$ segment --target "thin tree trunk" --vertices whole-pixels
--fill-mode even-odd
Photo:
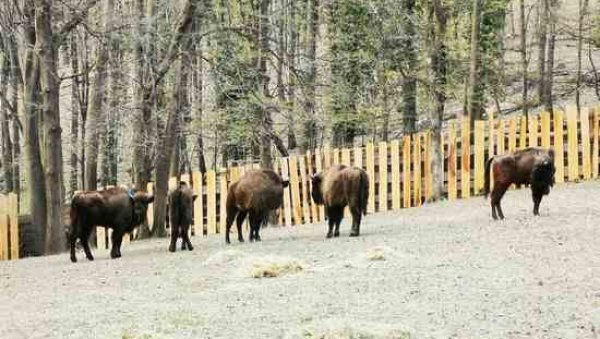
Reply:
[[[417,42],[415,10],[416,0],[403,0],[404,4],[404,14],[405,18],[403,22],[405,33],[403,53],[406,59],[408,68],[403,77],[402,95],[403,99],[403,125],[404,133],[411,134],[416,132],[417,108],[417,86],[416,75],[418,64],[418,56],[416,46]]]
[[[548,21],[548,0],[539,0],[540,4],[538,5],[539,19],[538,42],[538,76],[537,74],[538,86],[537,88],[538,92],[538,102],[542,103],[543,99],[544,87],[544,78],[546,62],[547,31]]]
[[[307,119],[304,124],[304,137],[303,150],[312,150],[316,148],[317,144],[317,128],[316,105],[317,62],[316,57],[317,47],[319,16],[319,0],[308,0],[307,7],[307,40],[308,38],[306,57],[308,65],[306,79],[306,97],[304,101],[304,109]]]
[[[193,90],[192,94],[193,98],[193,103],[192,107],[193,111],[193,117],[196,121],[195,126],[197,126],[198,133],[196,137],[197,156],[198,164],[198,169],[203,175],[207,170],[206,161],[204,152],[203,125],[203,85],[202,81],[203,71],[202,46],[199,36],[201,32],[202,24],[201,16],[195,16],[193,24],[193,32],[195,33],[192,38],[194,56],[192,58],[192,86]]]
[[[269,98],[271,96],[268,88],[269,78],[267,71],[267,62],[269,51],[269,24],[268,20],[269,16],[269,12],[270,0],[260,0],[260,7],[259,30],[259,46],[260,51],[259,55],[258,66],[260,77],[260,88],[265,98]],[[273,134],[273,123],[270,110],[262,104],[260,110],[262,117],[262,129],[260,139],[261,168],[272,168],[273,166],[271,151],[271,138]]]
[[[588,10],[589,0],[579,0],[579,11],[578,30],[577,53],[577,67],[576,90],[575,97],[577,110],[579,114],[581,110],[581,89],[583,80],[582,67],[583,50],[584,30],[585,22]]]
[[[527,27],[525,7],[525,0],[519,0],[520,12],[520,49],[522,69],[522,106],[524,114],[526,118],[526,130],[528,130],[528,115],[529,111],[528,94],[528,71],[527,48]]]
[[[71,106],[72,110],[71,115],[71,141],[70,145],[71,149],[70,162],[70,191],[71,195],[78,190],[79,168],[78,160],[79,156],[79,119],[80,115],[79,104],[79,77],[75,77],[72,79],[71,90]],[[73,35],[70,40],[70,52],[71,70],[72,74],[79,74],[79,66],[78,53],[77,40],[75,35]]]
[[[469,117],[471,121],[482,119],[483,109],[483,86],[481,76],[481,43],[480,39],[482,10],[482,0],[473,0],[472,28],[471,33],[471,49],[469,78],[468,89],[468,112],[465,112]]]
[[[551,3],[549,15],[549,20],[550,24],[549,27],[550,31],[548,41],[548,45],[547,64],[545,68],[544,85],[545,83],[544,98],[544,109],[549,112],[553,114],[553,76],[555,53],[556,29],[555,17],[556,18],[555,12],[558,8],[558,1],[554,0],[547,0],[552,2]]]
[[[17,116],[13,117],[12,120],[13,152],[13,188],[16,195],[21,193],[21,149],[21,144],[20,140],[22,131],[21,128],[21,118],[23,115],[23,107],[22,103],[19,99],[24,94],[23,87],[23,81],[21,69],[18,56],[17,45],[14,37],[7,37],[7,44],[10,57],[10,81],[12,96],[12,107],[16,110]]]
[[[4,177],[5,186],[4,187],[4,193],[13,192],[13,145],[10,136],[10,126],[9,109],[4,103],[0,107],[1,130],[2,142],[2,166]],[[7,91],[10,76],[10,59],[6,42],[3,36],[0,35],[0,92],[3,96]]]

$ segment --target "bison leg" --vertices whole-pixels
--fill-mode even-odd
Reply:
[[[227,209],[226,226],[225,235],[225,239],[227,244],[230,244],[230,230],[233,223],[235,219],[239,212],[236,208],[232,208],[228,207]]]
[[[327,215],[328,213],[329,228],[327,238],[335,237],[339,237],[340,231],[339,233],[339,228],[343,215],[344,208],[337,206],[329,206]],[[333,230],[335,226],[335,231]]]
[[[77,262],[76,253],[75,249],[76,249],[77,234],[75,230],[73,229],[72,229],[69,234],[70,252],[70,259],[73,263]]]
[[[543,192],[541,191],[536,190],[532,189],[532,196],[534,204],[534,207],[533,212],[534,216],[539,216],[539,208],[541,201],[543,197]]]
[[[331,217],[332,213],[332,211],[331,207],[327,206],[325,206],[326,212],[325,214],[328,221],[328,232],[326,236],[326,238],[332,238],[333,236],[333,232],[335,224],[335,222],[333,218]]]
[[[356,206],[351,208],[352,218],[353,216],[352,229],[350,235],[351,237],[355,237],[359,236],[360,232],[360,226],[362,215],[360,207]]]
[[[190,226],[188,225],[183,225],[182,228],[182,249],[185,249],[185,245],[187,244],[187,248],[189,251],[193,251],[194,248],[193,247],[189,237],[188,230]]]
[[[169,248],[169,252],[175,252],[176,250],[176,244],[179,237],[179,230],[180,226],[179,225],[174,223],[171,228],[171,238]]]
[[[509,185],[504,184],[500,183],[495,183],[494,188],[491,194],[492,214],[493,219],[496,220],[499,218],[504,220],[504,215],[501,206],[501,200],[507,189],[508,189]],[[496,211],[498,214],[497,216]]]
[[[261,241],[260,234],[259,236],[259,231],[261,224],[263,220],[263,216],[256,212],[252,211],[251,210],[249,214],[250,224],[250,241]]]
[[[114,230],[113,229],[112,237],[112,241],[111,258],[120,258],[121,254],[120,249],[124,233],[120,231]]]
[[[237,216],[236,222],[236,226],[238,234],[238,238],[239,242],[244,242],[242,231],[242,226],[246,217],[248,213],[247,211],[240,211]]]
[[[88,227],[87,225],[83,225],[85,226],[81,227],[79,237],[87,259],[91,261],[95,260],[94,259],[89,246],[89,242],[88,240],[91,233],[92,229],[95,229],[92,227]]]

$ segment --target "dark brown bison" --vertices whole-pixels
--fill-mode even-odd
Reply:
[[[230,244],[230,238],[229,234],[233,221],[236,220],[239,241],[243,243],[242,228],[242,224],[248,214],[250,225],[250,241],[261,241],[259,233],[260,226],[266,222],[270,212],[277,209],[282,205],[283,197],[283,189],[288,186],[289,181],[283,180],[278,174],[271,170],[261,169],[263,170],[252,170],[247,172],[236,182],[229,186],[226,204],[226,210],[227,214],[225,235],[226,243]]]
[[[121,257],[120,247],[125,233],[131,233],[135,227],[140,225],[145,221],[148,204],[154,200],[153,196],[143,192],[136,192],[120,187],[97,191],[77,192],[72,199],[70,214],[71,227],[68,233],[68,238],[70,245],[70,256],[72,262],[76,262],[75,249],[76,242],[79,237],[88,260],[94,260],[88,242],[88,238],[97,225],[113,229],[112,240],[111,258]]]
[[[554,151],[538,147],[534,148],[528,148],[503,155],[495,156],[488,159],[485,169],[485,177],[484,194],[486,198],[490,192],[490,168],[492,168],[492,172],[494,183],[494,187],[491,193],[492,218],[497,219],[505,219],[501,207],[500,202],[507,189],[513,184],[518,186],[525,185],[530,185],[534,204],[533,212],[535,216],[539,215],[539,206],[543,196],[549,194],[550,188],[554,183],[554,175],[555,171],[554,162]]]
[[[369,192],[369,178],[365,171],[359,168],[342,165],[336,165],[326,171],[313,175],[311,179],[312,187],[311,195],[314,202],[325,206],[325,211],[329,226],[327,238],[335,237],[339,237],[339,226],[342,220],[345,206],[349,206],[353,218],[352,229],[350,236],[359,236],[361,219],[362,215],[366,215]]]
[[[192,251],[193,247],[189,238],[188,231],[189,227],[193,222],[193,203],[197,196],[189,186],[184,182],[180,182],[179,187],[171,192],[169,195],[168,203],[169,207],[169,216],[171,228],[171,240],[169,248],[169,252],[175,252],[177,239],[181,236],[182,240],[181,250],[187,249]]]

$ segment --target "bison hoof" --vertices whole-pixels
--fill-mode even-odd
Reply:
[[[173,247],[169,247],[168,251],[169,249],[169,252],[175,252],[176,250],[174,246]]]
[[[189,246],[188,249],[189,251],[193,251],[194,249],[194,247],[193,246]]]
[[[333,234],[331,233],[327,233],[326,238],[332,238],[333,236]]]
[[[255,239],[256,242],[260,242],[261,241],[261,237],[260,236],[256,236]]]
[[[111,257],[112,259],[116,259],[121,257],[121,255],[117,253],[111,253]]]
[[[76,263],[77,262],[77,258],[73,256],[71,256],[70,259],[72,263]]]
[[[359,236],[359,232],[352,232],[351,234],[350,232],[350,237],[357,237]]]
[[[91,256],[86,256],[86,257],[89,261],[93,261],[94,259],[94,257],[90,255]]]
[[[242,238],[240,238],[238,239],[240,243],[243,243],[244,241],[244,239]]]
[[[339,237],[340,236],[340,232],[339,231],[334,233],[334,237]]]

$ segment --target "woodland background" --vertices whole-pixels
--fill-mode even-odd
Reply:
[[[154,181],[156,198],[153,231],[143,228],[140,237],[165,236],[165,200],[169,177],[195,170],[219,169],[237,162],[258,162],[264,167],[271,167],[275,156],[303,152],[329,144],[335,147],[359,145],[367,141],[385,141],[423,130],[431,130],[434,153],[432,164],[435,182],[443,181],[443,157],[438,146],[445,120],[467,116],[473,121],[486,118],[489,111],[498,114],[549,112],[564,105],[596,106],[600,97],[600,4],[594,0],[79,0],[5,0],[0,3],[0,190],[19,194],[22,213],[31,214],[31,225],[21,233],[27,256],[62,251],[64,244],[64,210],[73,192],[120,184],[142,188]],[[437,184],[434,196],[441,197],[441,184]]]

